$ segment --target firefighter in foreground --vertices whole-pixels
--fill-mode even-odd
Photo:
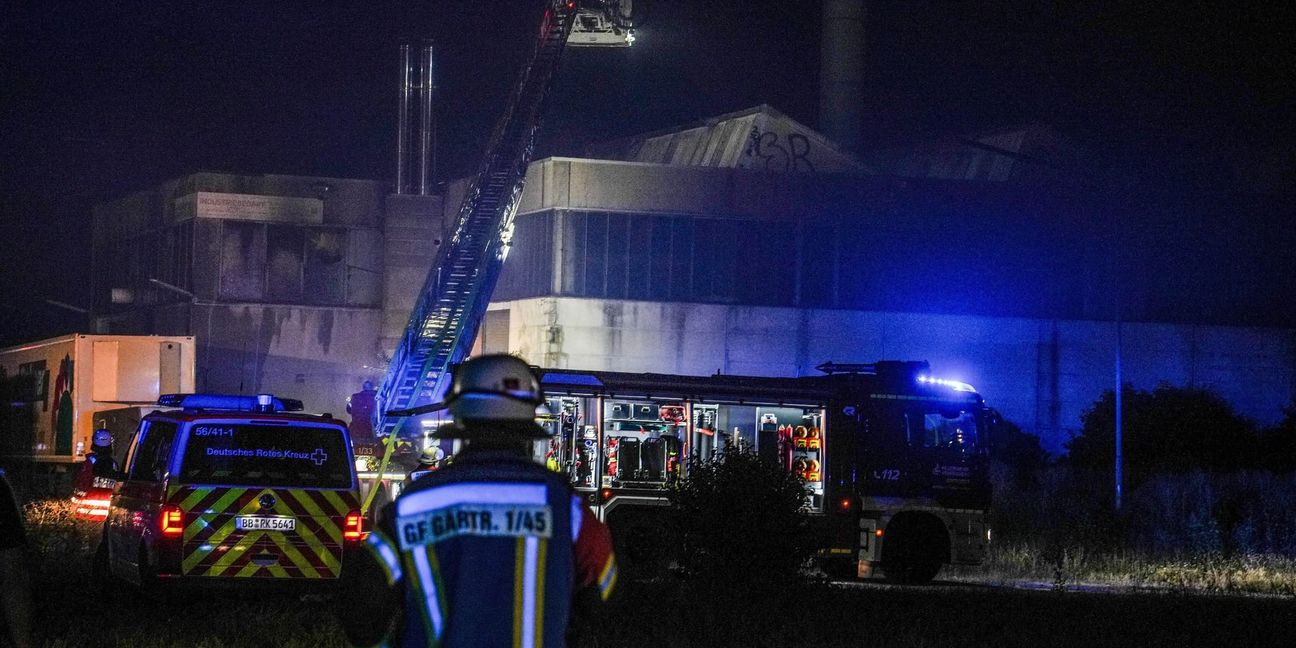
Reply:
[[[415,480],[380,516],[382,524],[370,534],[363,551],[343,569],[345,600],[338,612],[349,640],[358,645],[441,646],[564,646],[571,616],[591,614],[612,593],[618,575],[608,530],[573,492],[564,478],[530,459],[530,444],[547,435],[535,422],[536,408],[544,402],[535,376],[525,362],[504,354],[469,359],[457,368],[446,405],[454,422],[438,429],[437,437],[463,439],[467,444],[452,464]]]

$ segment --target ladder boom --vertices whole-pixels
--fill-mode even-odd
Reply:
[[[534,137],[576,13],[576,3],[569,0],[547,0],[536,43],[508,99],[505,111],[496,125],[483,160],[463,199],[452,227],[454,233],[443,244],[419,294],[403,337],[394,352],[379,393],[377,430],[382,434],[397,434],[406,418],[388,417],[385,413],[438,402],[447,391],[446,376],[451,365],[462,360],[471,348],[511,243],[513,221],[534,147]]]

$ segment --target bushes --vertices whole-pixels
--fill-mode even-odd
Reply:
[[[1158,476],[1132,491],[1126,516],[1129,540],[1139,550],[1180,555],[1208,553],[1224,556],[1270,554],[1296,555],[1296,476],[1254,472],[1214,475],[1202,471],[1179,476]]]
[[[1011,543],[1028,542],[1084,546],[1092,550],[1132,550],[1166,555],[1217,554],[1282,554],[1296,557],[1296,475],[1276,475],[1265,472],[1210,473],[1203,471],[1152,476],[1127,493],[1125,509],[1118,516],[1112,507],[1106,475],[1056,465],[1042,473],[1038,487],[1024,490],[1012,488],[1012,480],[1001,470],[991,472],[996,483],[992,519],[997,539]]]
[[[1134,488],[1153,475],[1201,470],[1225,472],[1256,467],[1260,464],[1260,436],[1253,422],[1238,414],[1227,401],[1207,390],[1163,385],[1150,392],[1126,386],[1123,391],[1123,438],[1126,484]],[[1067,442],[1067,462],[1077,467],[1101,471],[1109,475],[1113,473],[1115,436],[1115,393],[1109,390],[1081,416],[1082,432]]]
[[[1125,509],[1118,515],[1111,506],[1109,475],[1058,465],[1044,471],[1035,489],[1014,489],[1010,471],[1001,466],[992,473],[996,488],[991,516],[996,538],[987,567],[965,571],[970,577],[993,573],[1003,578],[1031,578],[1062,583],[1080,579],[1118,583],[1278,593],[1296,591],[1296,475],[1255,471],[1227,473],[1199,471],[1151,476],[1127,493]]]
[[[694,585],[704,587],[716,586],[740,593],[760,594],[776,590],[801,579],[801,571],[817,548],[806,518],[800,511],[805,501],[806,491],[802,481],[782,468],[746,452],[725,452],[712,459],[694,461],[687,476],[671,491],[673,524],[682,544],[680,566],[684,577]]]

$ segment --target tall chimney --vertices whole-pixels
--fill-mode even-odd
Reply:
[[[395,194],[405,194],[409,186],[408,172],[409,160],[409,113],[412,88],[410,50],[409,44],[401,44],[400,49],[401,68],[400,73],[400,97],[398,113],[397,158],[395,190]]]
[[[421,54],[421,74],[420,89],[421,93],[419,147],[419,195],[430,195],[433,173],[435,173],[433,121],[432,109],[433,89],[433,44],[425,41]]]
[[[822,133],[848,151],[857,152],[861,144],[863,82],[864,26],[866,13],[864,0],[823,0],[821,56],[820,107],[819,127]]]

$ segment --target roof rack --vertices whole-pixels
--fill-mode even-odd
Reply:
[[[846,374],[851,375],[874,375],[886,379],[893,379],[911,380],[919,384],[945,387],[961,392],[976,392],[975,388],[969,384],[959,381],[938,378],[931,376],[929,363],[925,361],[880,361],[870,364],[834,363],[830,361],[818,365],[816,369],[828,375]]]
[[[828,375],[845,374],[858,374],[884,376],[917,376],[924,375],[931,370],[927,361],[905,361],[887,360],[873,363],[835,363],[831,361],[824,362],[815,368],[819,371]]]
[[[295,399],[281,398],[268,394],[259,394],[254,396],[201,393],[185,394],[165,394],[159,397],[157,404],[161,406],[182,408],[188,410],[207,410],[257,412],[285,412],[300,411],[304,409],[302,401]]]

